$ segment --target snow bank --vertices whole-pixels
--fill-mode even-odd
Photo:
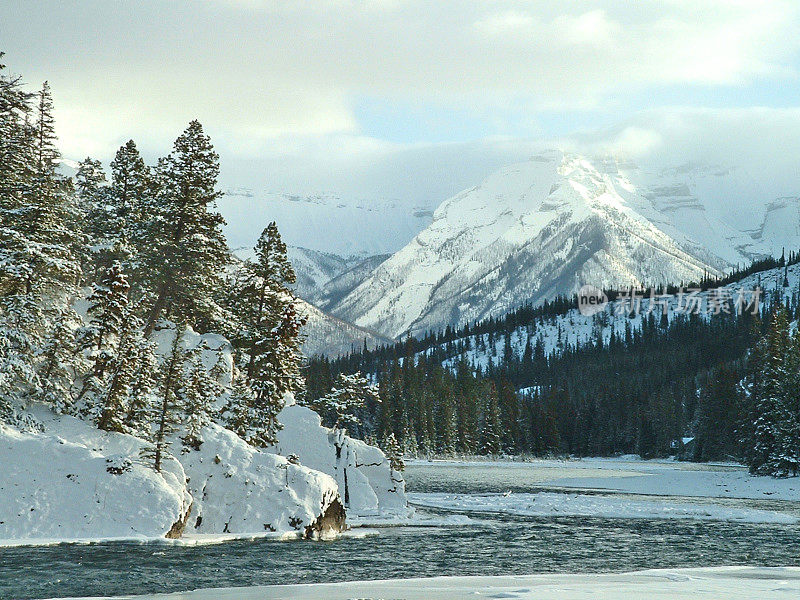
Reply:
[[[73,541],[91,538],[132,538],[163,537],[184,518],[193,500],[185,488],[185,473],[179,462],[169,459],[164,462],[162,474],[157,474],[138,458],[144,442],[132,436],[101,431],[74,417],[53,415],[47,408],[32,407],[32,411],[45,427],[44,433],[23,433],[0,424],[0,540]]]
[[[405,482],[400,474],[390,469],[388,460],[380,449],[346,436],[339,430],[335,431],[322,426],[319,415],[307,407],[297,405],[290,399],[278,418],[284,427],[278,434],[278,443],[274,448],[275,452],[284,456],[297,455],[302,465],[330,475],[336,480],[351,522],[364,517],[403,518],[411,515],[405,493]]]
[[[161,473],[157,473],[140,457],[144,441],[129,435],[104,432],[77,418],[52,414],[47,407],[35,407],[31,410],[44,426],[45,432],[23,433],[0,424],[0,545],[34,544],[122,539],[153,539],[182,536],[183,532],[194,534],[264,535],[269,533],[320,537],[344,529],[345,518],[336,483],[329,475],[289,463],[286,458],[251,447],[230,431],[212,423],[202,431],[204,442],[199,449],[177,454],[181,440],[174,439],[171,455],[166,455]]]
[[[537,493],[522,493],[463,495],[436,493],[410,493],[411,502],[418,506],[462,512],[493,513],[526,516],[579,516],[613,518],[676,519],[793,524],[798,522],[797,518],[786,513],[748,508],[740,508],[708,503],[697,503],[664,498],[649,500],[597,495],[541,492]]]
[[[323,598],[330,600],[401,598],[408,600],[452,600],[456,598],[505,598],[521,600],[566,600],[592,598],[611,600],[645,599],[652,600],[682,600],[734,598],[757,598],[761,600],[781,600],[800,597],[800,567],[767,568],[763,567],[715,567],[717,568],[651,570],[628,573],[582,574],[549,574],[522,576],[491,576],[445,577],[375,581],[200,590],[157,596],[163,600],[316,600]],[[142,600],[153,596],[140,596]]]
[[[179,456],[188,478],[188,487],[195,501],[187,532],[203,534],[233,534],[267,532],[298,532],[304,535],[315,535],[341,530],[345,523],[336,482],[329,476],[302,466],[291,464],[284,457],[261,451],[247,444],[233,433],[215,424],[211,424],[202,431],[203,443],[198,451],[190,450]]]

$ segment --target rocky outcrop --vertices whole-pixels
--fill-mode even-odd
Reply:
[[[168,532],[166,533],[165,537],[169,539],[176,539],[182,537],[183,533],[185,529],[192,511],[193,504],[190,504],[184,515],[180,519],[174,523]]]
[[[212,423],[201,431],[203,442],[198,450],[190,450],[178,456],[188,478],[187,486],[195,502],[191,527],[187,532],[206,534],[225,533],[298,532],[303,536],[308,528],[317,529],[334,528],[337,503],[341,504],[338,487],[332,477],[301,464],[294,464],[286,458],[250,446],[230,431]],[[343,522],[336,530],[343,529]]]
[[[349,518],[358,517],[409,516],[410,511],[405,494],[404,482],[401,475],[391,470],[387,459],[380,449],[349,437],[341,430],[332,430],[322,426],[319,415],[307,407],[296,405],[290,397],[286,406],[278,417],[284,428],[278,433],[278,444],[271,449],[284,456],[295,455],[299,458],[300,464],[333,477],[338,487],[342,502]]]
[[[304,537],[308,539],[322,539],[340,532],[346,530],[346,511],[340,500],[339,495],[331,502],[320,516],[310,525],[306,528]]]

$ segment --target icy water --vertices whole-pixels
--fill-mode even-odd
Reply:
[[[659,520],[654,521],[592,518],[479,517],[469,526],[426,528],[397,527],[381,529],[376,536],[321,542],[279,541],[238,541],[202,546],[118,543],[16,548],[0,548],[0,599],[100,596],[186,590],[198,588],[448,575],[491,575],[548,572],[593,572],[665,567],[689,567],[740,564],[771,566],[800,564],[800,526]],[[482,473],[469,469],[434,470],[413,466],[408,470],[409,488],[415,492],[438,491],[477,493],[502,491],[514,477],[505,470],[488,467]],[[527,492],[544,484],[533,475],[517,489]]]

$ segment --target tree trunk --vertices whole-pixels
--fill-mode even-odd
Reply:
[[[143,334],[145,338],[149,338],[153,332],[156,324],[160,317],[166,305],[168,294],[168,285],[164,284],[160,289],[159,294],[155,302],[148,315]]]

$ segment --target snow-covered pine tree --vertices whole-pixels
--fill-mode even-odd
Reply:
[[[182,410],[185,416],[186,432],[182,439],[185,448],[198,450],[203,441],[202,436],[202,429],[210,423],[216,411],[214,405],[218,397],[222,393],[223,389],[210,370],[206,369],[198,350],[194,350],[190,359],[184,387],[181,394],[182,398]]]
[[[71,307],[62,310],[60,315],[56,318],[49,334],[46,338],[40,351],[40,362],[38,366],[38,373],[41,383],[40,400],[51,405],[54,411],[59,414],[72,414],[74,401],[73,388],[75,381],[83,366],[81,360],[75,340],[75,334],[78,324],[78,317]]]
[[[155,411],[158,405],[156,391],[158,384],[157,379],[159,372],[159,367],[153,343],[142,335],[142,323],[140,319],[132,331],[133,335],[129,338],[135,353],[134,367],[135,371],[129,393],[129,402],[125,419],[126,431],[149,440],[152,425],[155,420]],[[130,319],[135,315],[131,314]]]
[[[286,245],[282,240],[275,222],[271,222],[262,232],[254,249],[256,258],[244,264],[245,276],[244,283],[245,303],[240,309],[246,327],[242,341],[248,349],[247,377],[252,380],[256,374],[256,361],[260,355],[270,352],[270,346],[275,345],[274,335],[269,335],[277,330],[284,311],[294,301],[289,286],[296,281],[296,276],[288,259]]]
[[[89,324],[77,331],[78,345],[92,365],[90,372],[83,377],[83,383],[81,391],[76,399],[81,401],[79,409],[84,416],[98,424],[103,429],[110,428],[115,431],[121,431],[122,415],[120,405],[121,399],[116,395],[123,393],[119,379],[113,384],[108,380],[120,368],[121,330],[127,312],[129,286],[119,263],[116,262],[104,272],[101,280],[93,285],[93,289],[88,299],[89,305],[87,312]],[[113,400],[114,425],[109,420],[110,416],[106,404]],[[114,399],[109,399],[109,393],[113,393]],[[129,331],[128,336],[134,335]]]
[[[254,444],[252,426],[256,419],[254,413],[255,395],[243,375],[237,372],[234,376],[230,396],[222,412],[224,425],[250,444]]]
[[[383,449],[389,461],[390,469],[395,472],[400,473],[404,471],[405,467],[403,456],[400,445],[393,432],[385,440]]]
[[[351,374],[338,374],[330,392],[312,403],[312,407],[323,416],[324,423],[336,429],[345,429],[349,427],[358,427],[360,423],[359,411],[369,403],[381,403],[377,387],[358,372]]]
[[[118,149],[114,159],[110,164],[112,176],[112,195],[116,211],[116,215],[124,229],[129,232],[136,229],[144,217],[143,211],[145,207],[149,186],[149,171],[133,140],[129,141]]]
[[[219,170],[218,156],[199,122],[194,120],[175,142],[172,153],[160,161],[156,170],[157,193],[147,207],[147,222],[143,227],[144,234],[141,245],[140,269],[145,287],[152,292],[152,303],[145,322],[145,335],[149,337],[160,317],[169,316],[176,320],[187,320],[202,331],[222,315],[216,301],[217,293],[222,281],[222,273],[229,260],[228,250],[222,231],[224,220],[220,214],[214,210],[216,201],[221,194],[215,190]]]
[[[235,345],[243,355],[243,369],[247,375],[248,384],[255,394],[253,415],[256,420],[250,425],[251,438],[256,445],[268,446],[276,442],[276,434],[280,427],[276,417],[284,405],[284,396],[288,393],[303,390],[303,378],[301,373],[300,330],[306,319],[299,315],[295,307],[295,299],[288,287],[296,278],[286,254],[286,247],[273,221],[262,233],[255,248],[255,259],[244,263],[236,280],[237,286],[236,293],[231,295],[231,312],[238,316],[238,330],[234,336]]]
[[[110,191],[108,187],[104,170],[100,161],[88,157],[80,162],[75,177],[75,187],[79,204],[83,218],[83,231],[91,243],[86,245],[82,254],[81,259],[85,279],[89,281],[96,279],[101,272],[113,262],[112,243],[109,243],[109,231],[113,229],[115,222],[115,216],[110,209]]]
[[[185,386],[184,365],[186,358],[186,353],[182,346],[182,342],[186,329],[185,325],[176,328],[170,352],[160,370],[158,391],[159,402],[154,413],[155,420],[152,426],[151,447],[143,449],[143,457],[153,460],[153,469],[160,473],[164,457],[169,449],[169,437],[175,431],[179,418],[179,391]]]
[[[69,194],[70,186],[56,171],[58,152],[56,148],[49,88],[46,83],[31,104],[31,96],[22,91],[19,78],[10,76],[0,66],[0,414],[7,421],[18,420],[18,408],[29,398],[42,393],[36,363],[42,355],[43,341],[51,330],[53,321],[70,302],[80,276],[80,267],[73,253],[78,229],[72,222],[76,210]],[[32,127],[28,118],[32,112],[35,118]]]
[[[790,339],[786,357],[785,378],[783,389],[778,442],[778,455],[776,460],[779,474],[797,476],[800,472],[800,330],[795,330]]]
[[[88,299],[89,305],[87,313],[90,319],[90,324],[86,331],[82,333],[82,342],[88,347],[94,346],[100,351],[109,338],[117,335],[125,314],[128,303],[128,295],[130,287],[120,263],[116,261],[106,269],[99,282],[92,285],[93,290]]]
[[[774,312],[766,338],[765,353],[762,359],[763,374],[754,401],[757,418],[753,428],[752,448],[750,452],[750,470],[755,474],[786,475],[780,462],[782,446],[782,426],[785,410],[785,383],[787,379],[786,360],[790,342],[788,331],[788,321],[785,309],[779,306]]]

